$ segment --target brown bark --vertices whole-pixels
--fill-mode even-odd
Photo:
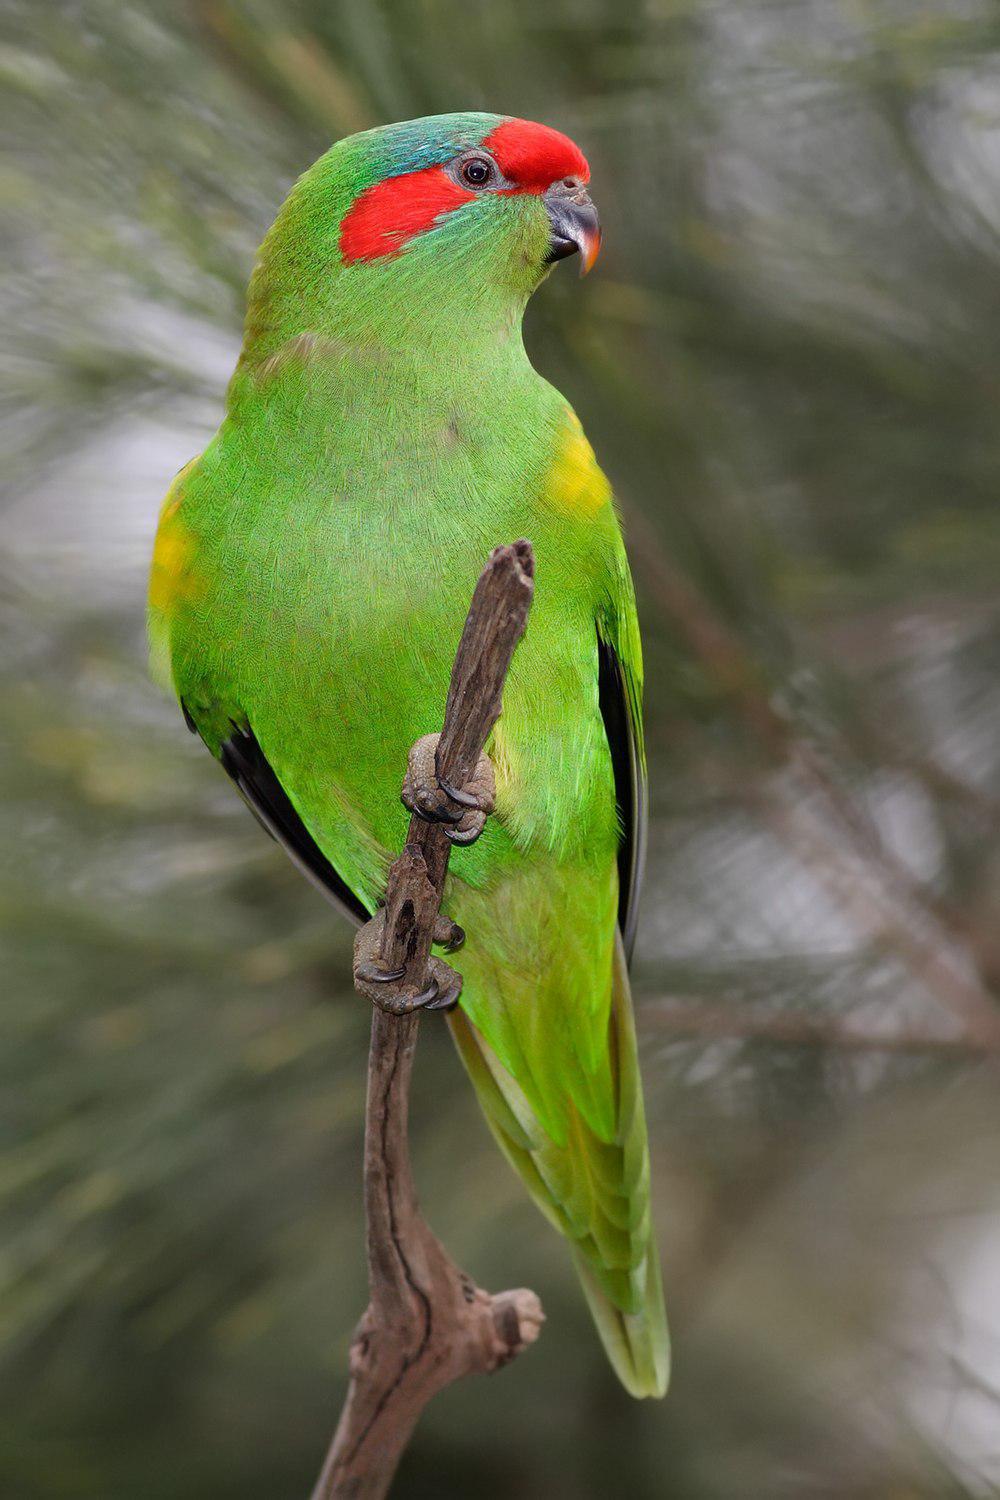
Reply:
[[[453,668],[442,733],[419,741],[411,753],[403,797],[414,810],[404,849],[389,871],[384,908],[359,932],[355,946],[355,987],[374,1002],[366,1109],[364,1179],[370,1302],[353,1337],[347,1398],[312,1500],[376,1500],[385,1495],[424,1406],[444,1386],[468,1373],[493,1371],[536,1339],[544,1317],[537,1296],[524,1288],[491,1295],[478,1287],[451,1260],[421,1215],[411,1174],[407,1138],[409,1086],[421,1007],[455,1003],[461,988],[461,976],[430,952],[432,940],[460,940],[460,932],[438,915],[451,846],[478,834],[492,805],[492,771],[482,749],[500,711],[503,683],[531,603],[534,565],[530,544],[523,541],[494,551],[477,584]]]

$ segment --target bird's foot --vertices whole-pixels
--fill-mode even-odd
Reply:
[[[457,1005],[462,989],[462,976],[441,958],[431,955],[421,980],[414,984],[405,967],[391,970],[383,961],[381,951],[384,923],[384,910],[380,909],[357,933],[354,946],[354,975],[356,987],[377,1007],[388,1014],[399,1016],[418,1010],[449,1011]],[[439,916],[434,935],[436,941],[451,944],[450,951],[465,939],[462,929],[447,919]]]
[[[440,734],[429,734],[416,741],[411,750],[401,800],[410,811],[426,821],[447,824],[446,835],[453,845],[466,846],[478,839],[495,804],[495,783],[492,765],[487,754],[481,753],[471,779],[461,788],[452,787],[438,777],[436,755]]]
[[[433,939],[434,943],[443,947],[445,952],[450,953],[457,951],[464,945],[466,938],[465,930],[459,925],[443,914],[439,913],[434,925]]]

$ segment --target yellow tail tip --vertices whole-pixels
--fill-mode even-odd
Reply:
[[[644,1303],[638,1313],[626,1313],[615,1305],[601,1286],[593,1269],[580,1252],[574,1250],[573,1258],[594,1322],[611,1364],[625,1389],[635,1398],[661,1398],[667,1393],[670,1371],[670,1343],[663,1300],[659,1266],[655,1248],[651,1247],[646,1254]]]

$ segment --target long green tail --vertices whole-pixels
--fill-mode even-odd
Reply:
[[[616,1131],[612,1141],[601,1141],[571,1105],[571,1128],[565,1146],[557,1146],[542,1130],[520,1088],[461,1009],[449,1017],[453,1037],[495,1138],[547,1218],[569,1239],[574,1261],[596,1325],[610,1361],[626,1389],[635,1397],[664,1396],[669,1378],[669,1343],[657,1252],[651,1229],[648,1149],[629,984],[620,938],[616,944],[609,1040],[617,1085]]]

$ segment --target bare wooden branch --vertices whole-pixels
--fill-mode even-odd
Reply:
[[[423,1408],[437,1391],[466,1374],[496,1370],[537,1338],[544,1316],[535,1293],[522,1288],[492,1295],[479,1288],[452,1261],[422,1217],[413,1184],[407,1138],[409,1086],[421,1009],[455,1004],[462,979],[448,964],[430,953],[432,941],[461,942],[461,931],[439,914],[451,846],[477,837],[493,804],[493,771],[482,749],[500,711],[503,686],[512,655],[524,629],[533,591],[534,560],[529,542],[522,541],[494,550],[477,584],[455,660],[441,735],[425,737],[412,748],[403,796],[413,812],[404,849],[389,871],[384,908],[356,935],[355,987],[374,1002],[366,1109],[364,1182],[370,1303],[353,1337],[347,1399],[312,1500],[376,1500],[385,1495]]]
[[[454,662],[441,736],[426,736],[412,748],[402,796],[413,812],[403,853],[389,871],[384,908],[358,933],[355,946],[355,981],[359,991],[381,1008],[399,1014],[418,1007],[445,1008],[457,1002],[462,980],[444,961],[429,955],[452,843],[465,844],[477,837],[493,804],[493,774],[482,748],[499,714],[504,681],[515,648],[524,630],[533,593],[534,559],[530,543],[524,540],[494,550],[476,586]]]

